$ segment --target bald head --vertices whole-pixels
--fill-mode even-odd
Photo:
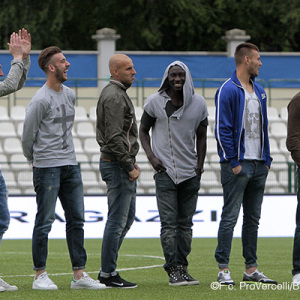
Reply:
[[[109,61],[109,67],[111,75],[112,75],[112,70],[115,69],[119,69],[121,65],[131,60],[127,55],[123,54],[116,54],[112,56]]]
[[[132,60],[126,55],[124,54],[115,54],[110,58],[109,63],[109,69],[112,77],[118,80],[124,84],[126,86],[130,86],[133,84],[134,80],[134,76],[136,73],[135,69],[134,69]]]

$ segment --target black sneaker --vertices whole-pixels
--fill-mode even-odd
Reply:
[[[253,282],[251,283],[257,282],[267,284],[273,284],[277,285],[278,284],[277,281],[270,279],[261,272],[260,273],[257,269],[254,273],[250,274],[250,275],[245,272],[244,271],[243,281],[246,281],[250,283]]]
[[[172,266],[165,269],[168,274],[169,278],[169,285],[174,286],[183,286],[188,285],[188,282],[181,276],[179,271],[176,267]]]
[[[98,275],[98,279],[100,282],[100,283],[104,284],[108,287],[125,288],[136,288],[138,284],[129,282],[121,278],[119,274],[117,272],[117,275],[113,276],[111,276],[107,278],[100,276],[100,272]]]
[[[177,269],[178,269],[181,276],[181,277],[187,281],[188,285],[198,285],[199,283],[199,281],[195,279],[188,273],[187,266],[183,265],[179,265],[178,267],[177,265]]]

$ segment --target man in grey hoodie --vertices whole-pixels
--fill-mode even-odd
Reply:
[[[199,284],[199,281],[190,276],[187,269],[188,264],[187,257],[191,251],[193,217],[196,207],[201,176],[204,171],[203,166],[206,153],[207,118],[208,114],[205,100],[202,96],[195,94],[192,78],[188,67],[180,61],[175,61],[166,68],[159,91],[148,98],[144,106],[144,110],[139,131],[141,143],[150,162],[154,168],[155,176],[157,201],[161,224],[161,242],[166,262],[164,267],[169,276],[169,285],[178,286]],[[149,132],[152,127],[152,148],[150,143],[151,139]]]

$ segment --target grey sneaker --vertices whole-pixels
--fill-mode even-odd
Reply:
[[[198,285],[199,283],[199,281],[195,279],[188,273],[187,266],[183,265],[179,265],[178,267],[177,265],[177,269],[178,269],[180,274],[183,279],[187,281],[188,285]]]
[[[263,273],[257,270],[251,274],[250,275],[245,272],[244,271],[243,281],[252,282],[256,282],[268,284],[273,284],[277,285],[278,284],[277,281],[270,279],[263,274]]]
[[[78,280],[77,281],[73,278],[71,282],[71,289],[106,289],[106,285],[101,283],[97,280],[90,278],[86,272],[83,272],[83,277]]]
[[[4,281],[4,280],[0,278],[0,286],[2,289],[3,287],[5,291],[17,291],[18,289],[18,287],[16,286],[9,285],[9,284]]]
[[[169,285],[174,286],[183,286],[188,285],[188,282],[181,276],[179,271],[176,267],[172,266],[165,269],[168,274],[169,278]]]
[[[235,285],[234,281],[232,280],[231,275],[229,270],[223,270],[218,273],[218,276],[217,281],[222,285]]]
[[[47,272],[43,272],[43,273],[39,275],[37,279],[34,279],[32,287],[33,289],[44,290],[58,290],[58,288],[52,280],[48,277]]]

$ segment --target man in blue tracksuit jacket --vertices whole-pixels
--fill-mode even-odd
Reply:
[[[257,235],[265,184],[272,159],[270,155],[268,132],[267,105],[267,98],[264,89],[253,81],[258,74],[261,63],[258,47],[250,43],[243,43],[237,46],[235,53],[236,70],[233,74],[218,90],[215,97],[216,111],[216,122],[215,131],[220,159],[221,171],[221,180],[223,191],[224,202],[218,234],[218,245],[216,249],[215,256],[219,269],[218,280],[220,284],[235,285],[230,274],[228,265],[234,228],[236,224],[241,206],[242,204],[244,213],[243,220],[242,235],[243,255],[245,259],[245,269],[243,281],[251,281],[277,284],[277,282],[268,278],[257,270]]]

